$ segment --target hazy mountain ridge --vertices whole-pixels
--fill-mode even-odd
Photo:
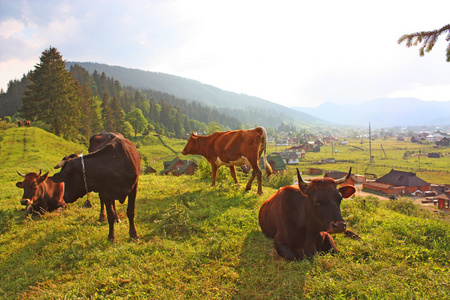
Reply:
[[[131,86],[140,89],[149,89],[167,93],[182,99],[190,101],[196,101],[203,104],[218,108],[224,108],[222,112],[233,116],[238,114],[241,122],[266,126],[278,127],[283,122],[303,126],[323,125],[326,123],[319,119],[306,113],[271,102],[257,97],[225,91],[219,88],[193,80],[167,74],[140,70],[89,62],[65,62],[68,69],[72,64],[77,64],[89,71],[92,74],[95,70],[100,74],[104,72],[106,76],[111,77],[119,81],[122,86]],[[256,112],[254,108],[258,108]]]
[[[370,122],[372,126],[381,128],[386,127],[401,126],[428,125],[445,126],[450,124],[450,101],[443,102],[441,101],[425,101],[415,98],[379,98],[358,104],[338,104],[326,102],[314,108],[296,107],[292,108],[315,116],[332,123],[347,125],[366,126]]]

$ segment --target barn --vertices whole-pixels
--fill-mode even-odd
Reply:
[[[182,174],[193,175],[198,168],[198,166],[195,162],[188,160],[182,160],[177,157],[171,161],[166,161],[162,164],[164,164],[164,169],[159,173],[165,175],[172,174],[177,176]]]
[[[424,192],[430,190],[430,184],[416,176],[416,174],[412,172],[406,172],[392,169],[389,173],[375,180],[376,183],[386,184],[395,187],[403,187],[404,193],[408,194],[412,194],[414,192],[418,190]]]

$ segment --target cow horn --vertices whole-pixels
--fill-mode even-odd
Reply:
[[[25,178],[26,175],[23,174],[18,171],[16,171],[19,175]]]
[[[310,182],[304,181],[301,176],[298,168],[296,168],[297,170],[297,174],[299,187],[302,186],[308,186]]]
[[[352,168],[350,167],[349,171],[346,176],[342,177],[344,178],[338,179],[336,180],[336,184],[341,184],[345,182],[350,178],[351,174],[351,172]]]
[[[40,168],[39,174],[37,176],[38,178],[41,174],[41,170]]]

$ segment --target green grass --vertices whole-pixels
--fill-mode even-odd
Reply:
[[[256,195],[256,186],[249,192],[244,191],[245,177],[241,175],[242,187],[235,187],[226,167],[216,187],[211,187],[209,176],[178,176],[141,175],[136,205],[136,227],[140,238],[138,242],[129,240],[125,205],[116,204],[122,222],[116,225],[116,242],[107,241],[108,225],[98,222],[99,203],[98,196],[92,193],[89,197],[95,206],[91,209],[82,208],[83,199],[71,204],[61,213],[51,213],[39,218],[26,217],[19,202],[22,192],[14,184],[21,178],[15,173],[16,167],[22,172],[39,170],[55,172],[51,168],[66,154],[82,151],[84,147],[67,142],[35,128],[13,128],[1,132],[0,157],[3,172],[0,178],[0,298],[55,299],[116,299],[120,298],[141,299],[446,299],[450,286],[450,222],[439,215],[424,211],[404,199],[397,201],[380,201],[375,197],[347,199],[342,203],[342,214],[352,229],[362,236],[362,240],[352,240],[340,235],[333,235],[340,252],[334,255],[320,255],[309,261],[288,262],[278,257],[273,247],[273,241],[262,234],[257,219],[259,207],[277,189],[264,185],[262,198]],[[160,171],[164,157],[172,155],[155,142],[140,141],[140,153],[155,158],[155,165]],[[181,151],[186,141],[168,140],[164,142],[176,151]],[[30,149],[23,147],[25,142],[35,147]]]

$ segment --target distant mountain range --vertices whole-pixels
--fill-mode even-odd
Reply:
[[[450,125],[450,101],[443,102],[437,101],[425,101],[415,98],[379,98],[362,103],[342,105],[328,102],[324,103],[317,107],[313,108],[294,107],[295,110],[301,111],[335,124],[365,126],[370,122],[373,127],[382,128],[387,128],[395,126],[408,126],[427,125],[446,126]]]
[[[216,87],[193,80],[167,74],[96,63],[82,62],[66,62],[67,68],[74,64],[78,64],[90,72],[105,73],[107,77],[111,77],[117,80],[124,86],[130,86],[140,89],[149,89],[166,93],[188,101],[193,101],[219,109],[223,113],[235,117],[242,122],[251,124],[277,128],[282,123],[303,127],[309,127],[333,125],[345,125],[365,127],[370,123],[375,128],[387,128],[395,126],[412,126],[427,125],[446,126],[450,125],[450,102],[424,101],[414,98],[380,98],[357,104],[338,104],[327,102],[315,108],[301,107],[295,107],[289,108],[257,97],[225,91]]]
[[[276,128],[283,122],[289,124],[305,127],[311,127],[325,125],[325,122],[306,113],[283,106],[257,97],[225,91],[210,85],[193,80],[167,74],[127,68],[96,63],[78,62],[66,62],[66,68],[70,68],[71,65],[76,64],[88,70],[91,74],[96,70],[100,75],[104,72],[106,76],[118,80],[122,86],[130,86],[140,89],[149,89],[166,93],[188,101],[193,101],[217,108],[221,112],[229,115],[235,117],[242,122],[254,125],[270,126]]]

